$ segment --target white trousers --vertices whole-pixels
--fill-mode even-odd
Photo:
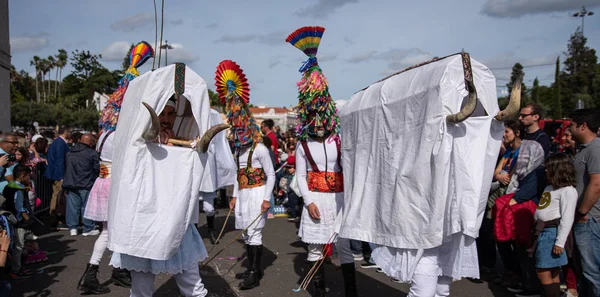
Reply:
[[[354,263],[354,259],[352,253],[349,239],[343,238],[338,237],[337,241],[335,244],[337,251],[341,264]],[[323,258],[323,254],[322,252],[325,245],[323,244],[309,244],[308,249],[308,256],[307,260],[311,262],[315,262]]]
[[[186,297],[202,297],[207,296],[208,292],[204,287],[198,269],[191,270],[186,270],[179,274],[173,275],[182,295]],[[154,286],[155,274],[149,273],[131,271],[132,284],[130,294],[131,297],[152,297],[154,290]]]
[[[214,216],[215,214],[214,202],[214,198],[204,198],[203,201],[203,209],[207,217],[208,216]]]
[[[257,246],[262,245],[262,232],[263,228],[259,228],[253,229],[255,228],[251,228],[244,232],[242,236],[245,242],[245,244],[250,245]]]
[[[445,297],[450,296],[450,286],[452,282],[452,278],[445,276],[438,276],[422,275],[414,274],[413,276],[409,293],[407,297]]]
[[[108,244],[108,233],[107,222],[103,222],[103,227],[102,231],[95,242],[93,252],[90,259],[89,263],[93,265],[99,265],[102,259],[104,253],[107,248]]]

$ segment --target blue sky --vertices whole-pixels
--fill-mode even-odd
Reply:
[[[319,63],[329,80],[331,93],[338,100],[348,99],[353,93],[389,74],[436,56],[445,56],[465,49],[472,57],[490,67],[496,76],[501,95],[515,61],[531,67],[525,69],[525,84],[530,87],[536,75],[544,86],[553,82],[555,58],[564,52],[570,35],[581,25],[581,19],[570,17],[584,5],[596,14],[585,19],[585,33],[590,47],[600,50],[600,0],[430,0],[416,1],[394,0],[320,0],[286,1],[267,0],[241,1],[165,0],[163,39],[174,45],[175,49],[169,51],[169,63],[184,62],[205,79],[214,90],[214,70],[221,60],[230,59],[240,64],[250,81],[252,103],[257,105],[288,106],[296,104],[296,82],[301,78],[298,70],[305,58],[304,54],[284,41],[287,35],[303,25],[320,25],[326,29],[319,51]],[[34,0],[9,0],[12,63],[19,69],[35,72],[29,62],[35,54],[42,57],[55,54],[60,47],[69,51],[80,49],[103,55],[102,64],[111,69],[119,68],[130,44],[143,40],[155,44],[154,8],[151,0],[103,1],[62,0],[45,1]],[[150,60],[140,69],[142,73],[151,69]],[[160,19],[160,0],[156,0],[158,6]],[[69,66],[62,73],[71,71]]]

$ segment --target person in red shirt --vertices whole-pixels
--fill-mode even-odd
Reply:
[[[273,132],[274,122],[272,119],[265,119],[261,124],[261,132],[266,136],[270,138],[272,142],[271,149],[275,154],[275,160],[276,164],[279,164],[279,157],[277,152],[278,152],[279,147],[277,137],[274,131]]]

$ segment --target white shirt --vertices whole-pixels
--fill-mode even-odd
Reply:
[[[275,183],[275,173],[269,151],[262,143],[258,143],[255,148],[252,157],[252,168],[263,168],[265,175],[266,180],[265,189],[264,201],[270,201],[271,196]],[[241,149],[239,156],[239,168],[245,168],[249,165],[247,163],[250,146]],[[233,197],[238,197],[239,183],[236,177],[234,188]]]
[[[573,224],[578,195],[575,188],[571,186],[561,188],[556,190],[551,186],[547,186],[543,193],[536,211],[534,217],[535,220],[549,221],[560,218],[560,224],[558,227],[557,238],[554,244],[560,247],[564,247],[567,238]]]
[[[320,143],[312,139],[307,139],[307,144],[311,155],[320,172],[341,172],[342,170],[338,163],[338,155],[336,141],[329,137],[324,143]],[[313,171],[302,145],[298,142],[296,152],[296,170],[298,186],[302,196],[305,200],[305,205],[310,205],[311,201],[306,198],[310,197],[307,179],[308,172],[312,172]]]

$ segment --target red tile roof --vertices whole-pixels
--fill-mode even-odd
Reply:
[[[254,114],[258,114],[265,113],[269,112],[269,110],[273,109],[276,114],[283,113],[293,112],[293,110],[285,108],[275,107],[263,107],[265,108],[259,107],[252,107],[248,109]]]

